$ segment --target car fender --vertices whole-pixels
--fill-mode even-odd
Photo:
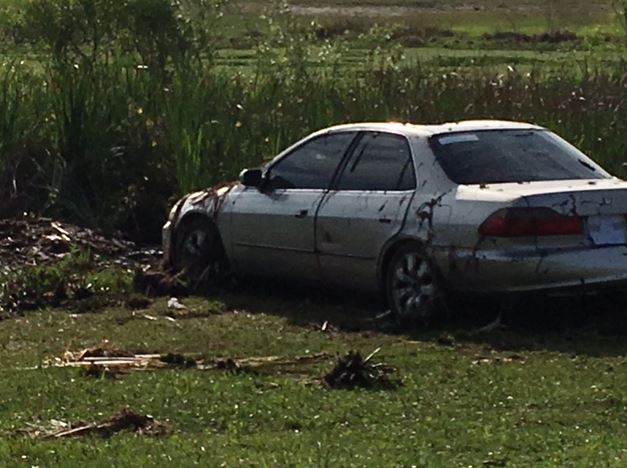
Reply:
[[[225,203],[229,197],[241,190],[241,186],[236,182],[234,182],[223,186],[213,187],[200,191],[190,193],[178,200],[172,208],[170,212],[166,223],[163,228],[162,242],[163,242],[164,259],[167,264],[171,263],[172,259],[172,250],[175,240],[176,231],[185,220],[193,216],[203,216],[208,218],[216,227],[218,232],[224,243],[228,234],[221,216]]]

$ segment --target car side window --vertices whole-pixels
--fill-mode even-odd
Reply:
[[[270,168],[267,189],[287,189],[291,188],[302,189],[327,189],[338,166],[357,132],[344,132],[320,136],[301,145]]]
[[[366,132],[353,151],[344,169],[338,184],[338,190],[362,190],[395,191],[412,190],[416,188],[416,181],[410,149],[406,138],[399,135],[376,132]]]

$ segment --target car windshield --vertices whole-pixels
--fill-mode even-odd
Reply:
[[[546,130],[486,130],[470,132],[460,132],[437,135],[431,138],[431,145],[439,163],[445,172],[452,181],[459,184],[477,184],[580,179],[597,179],[612,177],[589,160],[583,153],[556,135]]]

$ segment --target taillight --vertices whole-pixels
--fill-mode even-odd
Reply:
[[[563,215],[549,208],[504,208],[493,213],[479,226],[479,233],[483,236],[506,237],[542,236],[573,235],[581,234],[583,230],[583,223],[581,217]]]

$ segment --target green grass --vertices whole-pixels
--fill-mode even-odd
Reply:
[[[500,49],[452,48],[433,46],[409,47],[403,49],[403,59],[400,65],[410,65],[419,62],[424,65],[451,69],[462,68],[468,70],[475,70],[481,68],[484,72],[495,71],[501,71],[509,65],[521,65],[527,68],[540,67],[572,66],[576,64],[586,66],[587,63],[594,63],[600,66],[620,64],[621,60],[627,60],[627,50],[608,50],[602,51],[580,50],[569,51],[549,50],[518,50],[504,48]],[[222,49],[216,52],[216,61],[217,65],[228,71],[238,70],[248,74],[254,72],[257,55],[253,50],[233,49]],[[346,70],[357,68],[365,62],[370,51],[368,49],[352,48],[342,56],[341,67]]]
[[[146,313],[161,317],[156,322],[133,317],[131,311],[119,307],[102,313],[73,316],[61,311],[44,311],[5,321],[0,329],[0,458],[6,465],[73,466],[212,466],[225,465],[286,466],[477,466],[485,463],[500,466],[624,466],[626,459],[627,350],[623,338],[604,338],[594,334],[559,335],[500,332],[483,340],[458,333],[453,345],[438,344],[437,333],[393,335],[370,329],[324,333],[318,329],[324,319],[336,324],[357,322],[377,311],[362,303],[277,292],[245,291],[238,294],[223,293],[214,300],[184,299],[201,317],[173,322],[162,319],[166,301],[157,301]],[[342,353],[355,348],[367,353],[380,346],[379,359],[397,367],[405,385],[395,390],[328,390],[313,382],[333,365],[332,359],[288,373],[275,371],[234,375],[206,370],[136,372],[116,381],[85,378],[76,369],[32,368],[68,349],[77,349],[98,344],[104,338],[114,345],[132,350],[197,353],[210,357],[281,355],[294,356],[310,352]],[[52,419],[68,421],[102,419],[125,405],[171,423],[172,434],[155,439],[121,432],[110,439],[91,438],[53,441],[32,440],[15,432],[32,424],[45,424]]]
[[[463,0],[443,0],[432,2],[419,2],[408,0],[373,0],[364,2],[356,0],[329,0],[321,2],[309,0],[299,0],[291,2],[293,14],[308,20],[313,20],[335,29],[344,24],[349,31],[365,32],[373,24],[399,24],[415,32],[427,29],[441,29],[475,37],[498,31],[512,31],[531,34],[539,34],[550,30],[569,30],[583,36],[593,36],[601,34],[620,34],[620,29],[612,11],[610,0],[587,2],[583,0],[554,0],[550,1],[532,0],[521,2],[504,2],[497,0],[479,0],[470,2]],[[256,20],[255,14],[269,10],[273,1],[259,1],[253,2],[233,2],[227,10],[230,14],[225,17],[233,30],[258,27],[263,23]]]
[[[604,337],[593,331],[555,334],[504,330],[482,338],[453,330],[454,339],[439,340],[439,332],[394,335],[362,323],[380,310],[362,302],[247,289],[209,299],[184,299],[197,318],[166,321],[165,299],[140,312],[120,307],[76,316],[60,309],[35,312],[0,322],[0,466],[287,466],[625,466],[627,462],[627,346],[623,337]],[[243,16],[229,9],[217,31],[220,47],[217,64],[143,71],[136,69],[137,55],[116,56],[111,63],[56,69],[42,47],[6,46],[0,53],[15,62],[0,66],[0,166],[5,186],[46,188],[51,194],[25,205],[24,210],[52,212],[97,225],[156,233],[171,196],[234,177],[243,166],[255,164],[313,130],[337,122],[390,119],[427,122],[483,117],[529,120],[557,130],[618,175],[625,175],[625,50],[608,15],[594,2],[580,2],[557,19],[555,26],[572,30],[583,38],[576,44],[543,45],[497,44],[481,37],[486,33],[515,30],[533,35],[547,30],[542,1],[518,2],[521,10],[493,11],[493,0],[478,0],[479,11],[422,9],[404,18],[402,41],[415,34],[425,45],[399,50],[385,38],[385,29],[369,32],[374,23],[388,23],[389,18],[316,17],[321,24],[337,29],[348,25],[347,43],[332,51],[324,41],[304,41],[301,30],[283,26],[275,31],[255,15],[270,2],[247,5]],[[66,350],[96,345],[106,338],[115,346],[136,351],[198,353],[208,358],[272,355],[295,356],[311,352],[344,353],[353,348],[367,353],[381,346],[377,358],[397,367],[405,383],[400,389],[339,391],[322,388],[315,381],[333,366],[333,360],[280,372],[232,375],[206,370],[136,372],[116,381],[90,379],[73,369],[41,366]],[[32,440],[16,432],[32,424],[105,418],[125,405],[171,423],[172,434],[158,439],[122,433],[111,438],[54,441]],[[367,5],[356,0],[334,0],[333,5]],[[319,331],[325,319],[336,325],[329,334]],[[381,45],[381,52],[369,55],[364,48]],[[414,1],[396,0],[387,4],[409,6]],[[459,6],[464,0],[449,1],[446,5]],[[253,52],[260,43],[270,48]]]

